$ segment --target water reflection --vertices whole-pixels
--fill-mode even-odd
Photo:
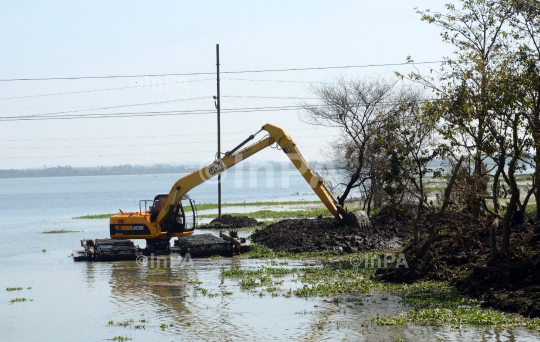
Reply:
[[[169,337],[180,336],[184,339],[207,340],[297,340],[301,341],[324,340],[391,341],[402,339],[410,341],[536,341],[534,334],[524,330],[498,332],[482,327],[463,327],[454,331],[452,326],[441,327],[421,326],[410,324],[403,326],[379,327],[371,325],[371,318],[377,314],[396,315],[407,309],[398,303],[399,296],[374,292],[366,295],[345,296],[338,301],[328,298],[307,299],[279,296],[275,297],[259,288],[252,290],[241,290],[236,280],[222,279],[220,271],[234,267],[257,269],[263,266],[270,267],[267,261],[230,258],[224,259],[197,259],[192,266],[183,266],[173,260],[159,271],[153,271],[149,264],[140,266],[135,262],[119,262],[109,264],[111,297],[118,310],[118,314],[123,317],[144,317],[147,323],[145,331],[130,329],[130,336],[145,336],[149,332],[158,333]],[[285,277],[280,294],[304,285],[292,277]],[[310,266],[318,262],[288,260],[288,267],[301,267]],[[350,305],[358,298],[364,305]],[[167,329],[160,329],[161,324],[167,324]]]

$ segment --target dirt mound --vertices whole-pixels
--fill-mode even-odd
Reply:
[[[490,260],[490,250],[489,229],[492,221],[487,218],[481,219],[479,223],[474,223],[470,214],[459,212],[448,212],[440,223],[443,229],[434,244],[422,258],[416,258],[412,249],[407,253],[408,269],[380,269],[377,276],[382,280],[409,283],[428,280],[449,281],[465,293],[482,300],[482,305],[492,307],[511,312],[515,312],[532,317],[540,317],[540,222],[528,223],[512,228],[511,240],[512,252],[507,260]],[[430,217],[421,229],[426,233],[430,227]],[[498,229],[497,245],[500,246],[501,225]]]
[[[213,220],[207,225],[203,225],[198,227],[198,229],[227,229],[251,227],[257,226],[262,224],[255,219],[245,216],[234,216],[226,214],[221,216],[221,222],[219,222],[217,218]]]
[[[370,219],[374,230],[367,234],[360,228],[339,225],[338,221],[333,218],[299,219],[284,220],[270,225],[263,229],[255,231],[251,236],[254,242],[268,246],[275,251],[290,252],[335,251],[352,252],[362,250],[391,248],[401,246],[403,237],[410,233],[410,228],[403,222],[399,222],[380,217]]]

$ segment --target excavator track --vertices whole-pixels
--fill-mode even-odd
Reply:
[[[97,239],[95,240],[81,240],[81,248],[74,250],[73,256],[75,261],[108,261],[131,260],[136,260],[141,253],[140,249],[130,240]]]
[[[250,251],[250,243],[243,238],[239,238],[236,231],[225,232],[221,231],[220,237],[210,234],[197,234],[179,238],[174,241],[174,246],[170,247],[163,255],[167,255],[171,253],[177,253],[183,256],[188,254],[193,258],[198,258],[216,255],[220,255],[228,257]],[[141,249],[130,240],[106,239],[98,239],[94,240],[81,240],[81,244],[82,248],[74,249],[73,252],[74,261],[106,261],[135,260],[139,257],[145,255],[151,255],[147,249]]]
[[[172,247],[172,251],[180,254],[184,257],[187,253],[192,257],[202,257],[215,255],[232,256],[234,255],[234,248],[233,244],[217,237],[211,234],[199,234],[183,237],[181,237],[174,241],[174,247]]]

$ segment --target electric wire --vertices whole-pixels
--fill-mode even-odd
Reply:
[[[102,110],[122,108],[131,107],[151,105],[179,102],[189,101],[196,100],[211,98],[211,96],[202,96],[200,97],[196,97],[179,99],[171,100],[159,101],[143,103],[132,104],[103,107],[84,109],[65,111],[57,112],[53,112],[38,114],[29,115],[17,116],[19,118],[45,116],[63,114],[83,112],[89,111]],[[12,116],[7,118],[13,118]]]
[[[177,82],[157,83],[148,85],[137,85],[126,87],[106,88],[102,89],[86,90],[69,92],[55,93],[44,94],[34,95],[30,95],[11,97],[0,98],[0,100],[8,100],[29,98],[44,97],[53,96],[70,95],[75,94],[88,93],[108,91],[116,90],[133,89],[141,88],[146,87],[146,88],[166,85],[199,82],[201,81],[216,80],[212,78],[210,79],[186,80],[181,81]]]
[[[166,116],[171,115],[175,116],[182,115],[206,115],[215,114],[215,110],[193,110],[189,111],[167,111],[145,112],[109,113],[86,113],[75,115],[64,115],[66,114],[43,116],[43,114],[37,115],[24,116],[4,117],[0,118],[0,121],[17,121],[40,120],[76,119],[95,118],[141,117],[150,116]],[[277,106],[275,107],[263,107],[241,108],[221,109],[222,113],[236,113],[257,112],[280,111],[285,111],[301,109],[304,106]]]
[[[77,138],[77,140],[100,140],[123,139],[128,139],[151,138],[173,137],[198,136],[215,136],[217,133],[202,133],[200,134],[188,134],[160,135],[154,135],[132,136],[134,135],[128,136],[102,137],[82,138]],[[47,141],[70,141],[74,139],[70,138],[57,138],[55,139],[3,139],[5,140],[0,139],[0,141],[5,142],[27,142],[38,141],[42,142]],[[243,131],[241,132],[222,132],[221,135],[240,134],[250,134],[254,132],[250,131]],[[286,131],[297,131],[301,130],[304,131],[307,129],[289,129]]]
[[[444,62],[445,61],[427,61],[425,62],[412,62],[396,63],[374,64],[359,65],[337,66],[315,67],[296,68],[276,69],[249,70],[235,71],[221,71],[220,74],[236,74],[255,73],[278,72],[304,71],[313,70],[320,70],[343,69],[357,68],[380,67],[390,66],[413,65],[432,64]],[[60,77],[30,78],[22,78],[0,79],[0,82],[31,81],[41,81],[64,80],[102,79],[126,78],[149,77],[180,76],[212,75],[215,75],[215,72],[196,72],[192,73],[177,73],[155,74],[123,75],[93,76]]]
[[[125,105],[95,108],[67,111],[46,113],[18,116],[0,117],[0,121],[18,121],[28,119],[66,119],[87,118],[120,117],[150,116],[171,115],[182,115],[209,114],[216,112],[213,110],[197,110],[175,111],[152,111],[138,112],[116,113],[85,113],[77,115],[63,115],[66,114],[77,113],[89,111],[130,107],[150,105],[205,99],[212,98],[209,96],[197,97],[163,101]],[[267,107],[239,108],[223,109],[224,112],[268,111],[274,110],[278,111],[282,110],[305,109],[306,105],[297,105],[293,106],[279,106]],[[383,101],[376,105],[391,105],[402,104],[399,101]],[[307,104],[308,107],[311,106],[319,108],[331,107],[330,105],[322,104]],[[281,98],[279,97],[245,96],[234,96],[240,98]],[[429,99],[418,101],[418,103],[424,103],[437,101],[437,99]],[[302,99],[315,100],[316,98],[287,97],[287,99]]]
[[[203,143],[207,143],[210,141],[207,140],[203,141],[176,142],[166,143],[140,144],[131,144],[109,145],[97,145],[75,146],[60,146],[38,147],[12,147],[4,148],[1,150],[38,150],[61,149],[68,149],[91,148],[102,148],[125,147],[132,147],[155,146],[182,145],[199,144]],[[295,136],[296,139],[313,138],[332,136],[336,136],[334,134],[332,135],[323,135],[301,136]],[[221,143],[238,142],[238,138],[233,140],[225,140]]]

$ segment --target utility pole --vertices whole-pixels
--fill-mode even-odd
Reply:
[[[216,44],[216,55],[217,77],[217,100],[216,104],[217,114],[217,139],[218,159],[221,159],[221,153],[220,120],[220,72],[219,49],[219,44]],[[218,175],[218,221],[221,222],[221,172]]]

